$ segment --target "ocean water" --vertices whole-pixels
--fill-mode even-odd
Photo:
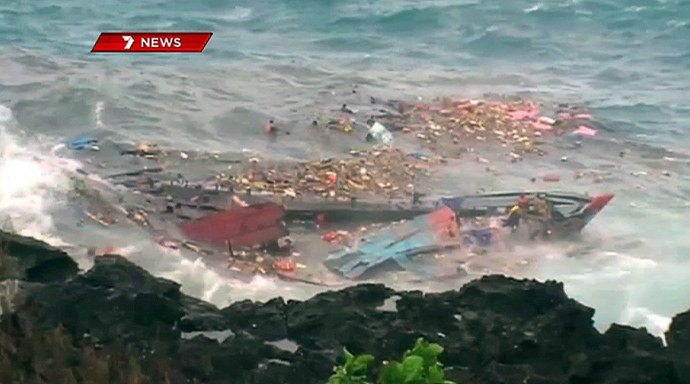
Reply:
[[[596,322],[602,329],[614,321],[645,327],[661,335],[672,315],[690,307],[689,176],[686,154],[690,141],[690,0],[621,0],[571,1],[368,0],[181,1],[87,1],[7,0],[0,7],[0,225],[58,244],[105,244],[122,238],[99,228],[74,228],[66,201],[70,177],[79,164],[52,150],[66,138],[84,134],[126,142],[148,140],[178,148],[229,151],[245,148],[272,155],[299,158],[322,156],[333,149],[333,142],[316,139],[306,127],[316,116],[348,99],[348,104],[368,103],[368,95],[393,99],[429,98],[440,95],[476,96],[492,93],[528,96],[548,103],[563,102],[587,105],[602,125],[602,141],[587,142],[580,152],[559,151],[537,165],[508,167],[501,178],[487,179],[481,170],[459,175],[478,188],[510,189],[530,187],[527,175],[547,170],[596,168],[603,163],[618,165],[611,180],[601,184],[562,182],[559,189],[615,191],[617,198],[585,231],[583,240],[593,248],[586,257],[568,258],[564,249],[549,247],[537,250],[541,261],[525,276],[565,281],[567,293],[597,309]],[[279,294],[303,298],[312,292],[260,277],[249,283],[223,280],[199,260],[192,262],[176,255],[150,256],[156,251],[144,234],[127,233],[131,256],[154,273],[182,281],[185,291],[221,305],[240,298],[266,299]],[[149,55],[89,54],[100,31],[212,31],[214,35],[203,54]],[[267,143],[259,129],[271,117],[294,133],[279,143]],[[451,183],[444,183],[448,193],[469,192]],[[563,154],[571,159],[565,166],[557,161]],[[627,149],[625,159],[611,155]],[[671,177],[659,176],[664,169],[673,172]],[[632,176],[633,172],[647,172],[648,176]]]

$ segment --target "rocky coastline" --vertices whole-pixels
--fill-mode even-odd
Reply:
[[[2,250],[0,260],[0,383],[273,383],[298,384],[325,383],[342,357],[343,346],[355,354],[373,354],[377,360],[396,359],[420,337],[443,346],[442,360],[447,378],[458,383],[574,383],[690,383],[690,310],[675,316],[664,341],[644,330],[615,324],[602,334],[593,327],[594,310],[566,296],[562,283],[551,281],[518,280],[498,275],[484,276],[452,291],[432,295],[416,291],[397,292],[382,285],[362,284],[338,291],[325,292],[303,302],[276,298],[264,303],[241,301],[222,309],[182,293],[177,283],[154,276],[121,256],[98,256],[90,270],[80,272],[77,264],[68,254],[36,240],[0,231]]]

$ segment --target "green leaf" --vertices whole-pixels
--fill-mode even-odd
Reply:
[[[426,351],[430,354],[434,355],[436,357],[440,356],[443,352],[444,348],[438,344],[433,343],[435,344],[430,344],[426,347]]]
[[[419,356],[409,356],[404,359],[402,366],[402,372],[404,376],[404,382],[409,383],[422,377],[423,373],[423,358]]]
[[[347,349],[346,347],[343,347],[343,350],[344,356],[346,360],[346,364],[352,361],[354,357]]]
[[[417,343],[412,349],[408,349],[403,355],[403,359],[404,359],[409,356],[415,356],[419,355],[419,348],[417,345],[418,343],[419,345],[419,340]]]
[[[375,360],[374,356],[370,355],[362,355],[355,357],[352,363],[352,372],[360,372],[365,373],[371,363]]]
[[[434,366],[441,365],[437,362],[438,356],[445,350],[440,345],[436,344],[431,344],[422,339],[418,339],[414,349],[407,352],[405,356],[421,356],[424,360],[424,369],[427,370]]]
[[[343,376],[342,372],[338,372],[330,377],[328,383],[329,384],[345,384],[344,375]]]
[[[422,338],[418,338],[412,350],[408,351],[408,353],[413,355],[417,355],[428,346],[428,342]]]
[[[397,362],[384,362],[381,370],[380,379],[380,384],[399,384],[403,383],[404,377],[402,370],[402,365]]]
[[[430,367],[428,370],[428,378],[431,382],[438,383],[443,382],[444,376],[444,370],[437,366],[433,366],[435,367]]]

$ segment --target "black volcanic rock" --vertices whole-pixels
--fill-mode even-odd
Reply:
[[[363,284],[338,291],[325,292],[305,301],[274,299],[264,303],[241,301],[223,309],[182,294],[177,283],[156,277],[120,256],[100,256],[93,267],[83,274],[43,284],[21,282],[31,286],[12,314],[4,314],[0,323],[0,338],[20,337],[13,325],[19,317],[49,330],[63,324],[77,344],[87,338],[106,347],[119,344],[166,359],[190,382],[235,383],[323,384],[339,361],[344,346],[354,353],[372,353],[378,361],[398,359],[420,336],[445,347],[441,359],[450,378],[460,383],[620,384],[625,383],[679,384],[688,382],[690,347],[690,312],[676,316],[667,336],[669,347],[643,329],[614,325],[602,335],[592,326],[594,310],[567,297],[562,284],[552,281],[519,280],[500,276],[487,276],[464,285],[459,290],[427,294],[417,291],[395,291],[382,285]],[[45,273],[31,275],[50,281]]]
[[[225,329],[224,320],[219,310],[212,305],[185,295],[179,291],[179,285],[171,281],[154,277],[140,267],[119,256],[100,256],[95,259],[95,266],[84,274],[66,282],[48,284],[32,293],[22,306],[16,310],[48,329],[61,324],[75,336],[87,334],[104,344],[120,342],[152,349],[164,347],[175,350],[182,332],[213,329]]]
[[[594,310],[568,298],[561,283],[511,279],[501,276],[488,276],[469,283],[459,290],[435,294],[424,294],[420,292],[395,292],[381,285],[362,285],[335,292],[322,293],[304,302],[289,301],[284,307],[288,338],[300,345],[297,353],[308,354],[313,361],[324,361],[307,367],[318,377],[327,377],[342,348],[346,347],[354,353],[371,353],[381,360],[397,358],[420,336],[443,345],[445,349],[442,359],[450,374],[458,380],[492,383],[521,383],[528,382],[551,383],[680,383],[660,340],[643,331],[615,325],[603,336],[593,327]],[[267,330],[280,329],[273,337],[282,337],[282,326],[268,326],[280,321],[282,301],[274,301],[264,304],[239,303],[222,310],[228,319],[241,329],[252,334],[266,336]],[[396,299],[397,312],[381,310],[386,299]],[[295,362],[306,369],[308,361]],[[319,382],[300,378],[304,383]]]
[[[222,310],[228,322],[233,329],[246,330],[268,341],[274,341],[287,338],[287,330],[286,305],[282,298],[275,298],[262,305],[246,300],[235,303],[228,307]]]
[[[649,334],[645,328],[636,329],[628,326],[613,324],[603,335],[601,348],[590,357],[590,363],[587,371],[582,376],[575,375],[581,382],[607,382],[599,379],[603,377],[615,378],[616,382],[655,383],[681,382],[671,360],[663,345],[662,340]]]
[[[669,330],[665,334],[669,352],[676,365],[677,370],[682,383],[690,383],[690,311],[686,311],[673,317]]]
[[[0,281],[7,279],[15,279],[30,282],[45,283],[63,281],[76,275],[79,271],[77,263],[66,253],[45,243],[35,239],[5,232],[0,230],[0,243],[9,257],[9,265],[4,265],[6,261],[0,260],[0,265],[4,266],[0,272]]]
[[[142,268],[119,256],[105,256],[96,258],[94,267],[77,279],[77,283],[84,283],[83,285],[110,289],[117,292],[138,295],[146,294],[171,300],[183,314],[181,318],[174,317],[179,321],[178,326],[182,332],[191,332],[201,330],[222,330],[227,328],[224,317],[216,307],[206,302],[181,293],[179,284],[169,280],[155,277]]]

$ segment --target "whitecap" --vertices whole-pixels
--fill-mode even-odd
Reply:
[[[531,7],[527,8],[522,11],[525,13],[532,13],[540,10],[545,6],[541,3],[537,3],[537,4]]]
[[[626,324],[636,327],[644,327],[651,333],[655,335],[662,335],[669,327],[671,323],[671,318],[667,316],[663,316],[654,312],[649,308],[641,306],[634,307],[632,306],[628,306],[623,313],[621,317],[621,321]]]
[[[12,120],[12,111],[5,106],[0,105],[0,139],[0,227],[7,230],[26,236],[34,237],[55,246],[68,245],[54,233],[54,223],[49,211],[58,202],[59,196],[70,189],[70,180],[65,173],[66,169],[75,166],[69,162],[55,158],[52,154],[46,155],[38,148],[30,148],[20,145],[15,137],[4,124]]]
[[[229,12],[225,14],[218,16],[218,19],[226,21],[240,21],[245,20],[251,17],[253,13],[252,9],[240,6],[236,6]]]
[[[104,101],[100,101],[96,103],[95,111],[95,115],[96,125],[100,128],[104,128],[105,126],[102,120],[102,115],[105,105]]]
[[[12,120],[13,118],[13,114],[11,109],[5,106],[0,104],[0,123],[6,123]]]

